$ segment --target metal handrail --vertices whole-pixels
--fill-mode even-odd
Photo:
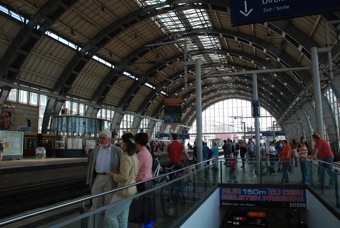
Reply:
[[[212,161],[216,160],[213,158],[206,161],[204,161],[185,167],[181,169],[177,170],[164,174],[142,181],[138,182],[118,188],[97,194],[74,199],[50,206],[43,208],[39,208],[35,210],[29,211],[25,213],[21,213],[12,217],[4,219],[0,221],[0,226],[5,225],[25,219],[31,217],[38,215],[58,209],[88,200],[111,193],[125,189],[136,185],[142,183],[164,177],[167,175],[176,173],[177,172],[181,172],[189,168],[196,171],[190,172],[192,173],[181,176],[174,180],[170,181],[163,185],[155,186],[155,187],[144,192],[140,194],[137,194],[133,197],[138,197],[138,195],[146,194],[147,193],[161,188],[168,184],[170,184],[180,179],[186,178],[194,173],[197,173],[213,165]],[[207,167],[203,167],[206,162],[210,161],[210,163]],[[339,174],[336,168],[333,173]],[[219,160],[225,160],[225,158],[219,158]],[[318,160],[310,160],[313,161],[320,161]],[[319,165],[314,163],[314,165],[319,166]],[[195,169],[192,167],[196,167],[198,169]]]
[[[68,206],[88,200],[111,193],[122,190],[126,188],[132,187],[137,185],[138,184],[146,182],[160,178],[170,174],[173,174],[177,172],[181,172],[187,169],[188,168],[193,167],[202,163],[202,164],[206,162],[206,161],[200,163],[191,165],[175,171],[160,175],[156,177],[145,180],[131,184],[118,188],[93,195],[77,198],[79,199],[74,199],[67,201],[43,208],[37,208],[39,209],[28,211],[30,212],[21,213],[12,217],[8,218],[5,219],[0,221],[0,226],[5,225],[25,219],[31,217],[38,215]],[[144,194],[158,189],[161,188],[166,185],[176,181],[180,179],[184,178],[190,175],[191,174],[187,174],[177,178],[176,180],[173,180],[165,184],[165,185],[157,186],[151,189],[144,192],[142,193]],[[200,169],[196,169],[195,173],[200,171],[204,169],[204,168]]]

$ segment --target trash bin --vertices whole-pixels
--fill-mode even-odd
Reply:
[[[37,147],[36,149],[35,156],[36,160],[38,158],[42,158],[42,159],[46,158],[46,149],[43,147]]]

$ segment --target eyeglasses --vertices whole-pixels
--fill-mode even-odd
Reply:
[[[100,137],[99,136],[100,140],[105,140],[109,138],[105,137]]]

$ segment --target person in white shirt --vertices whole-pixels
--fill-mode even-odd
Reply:
[[[95,195],[103,192],[111,190],[117,187],[117,183],[108,175],[108,173],[119,170],[120,164],[121,156],[123,152],[120,148],[112,144],[111,145],[111,140],[112,132],[107,129],[99,132],[99,145],[95,147],[89,155],[89,161],[87,177],[87,183],[91,191],[91,195]],[[92,203],[91,210],[94,210],[104,205],[109,204],[113,196],[113,192],[109,194],[106,194],[100,197],[93,198]],[[96,218],[90,217],[89,227],[98,227],[100,219],[98,214]]]

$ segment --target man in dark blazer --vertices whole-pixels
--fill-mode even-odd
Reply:
[[[107,175],[107,173],[119,170],[121,155],[123,152],[120,148],[111,143],[111,138],[112,132],[107,129],[99,132],[99,145],[95,147],[89,155],[89,160],[87,178],[87,182],[91,191],[91,195],[99,194],[100,193],[111,190],[117,187],[117,183],[113,181],[113,178]],[[104,205],[109,204],[114,194],[112,193],[101,196],[92,199],[92,205],[91,210],[94,210]],[[98,227],[99,218],[97,218],[93,221],[93,216],[91,216],[89,223],[89,227]]]

